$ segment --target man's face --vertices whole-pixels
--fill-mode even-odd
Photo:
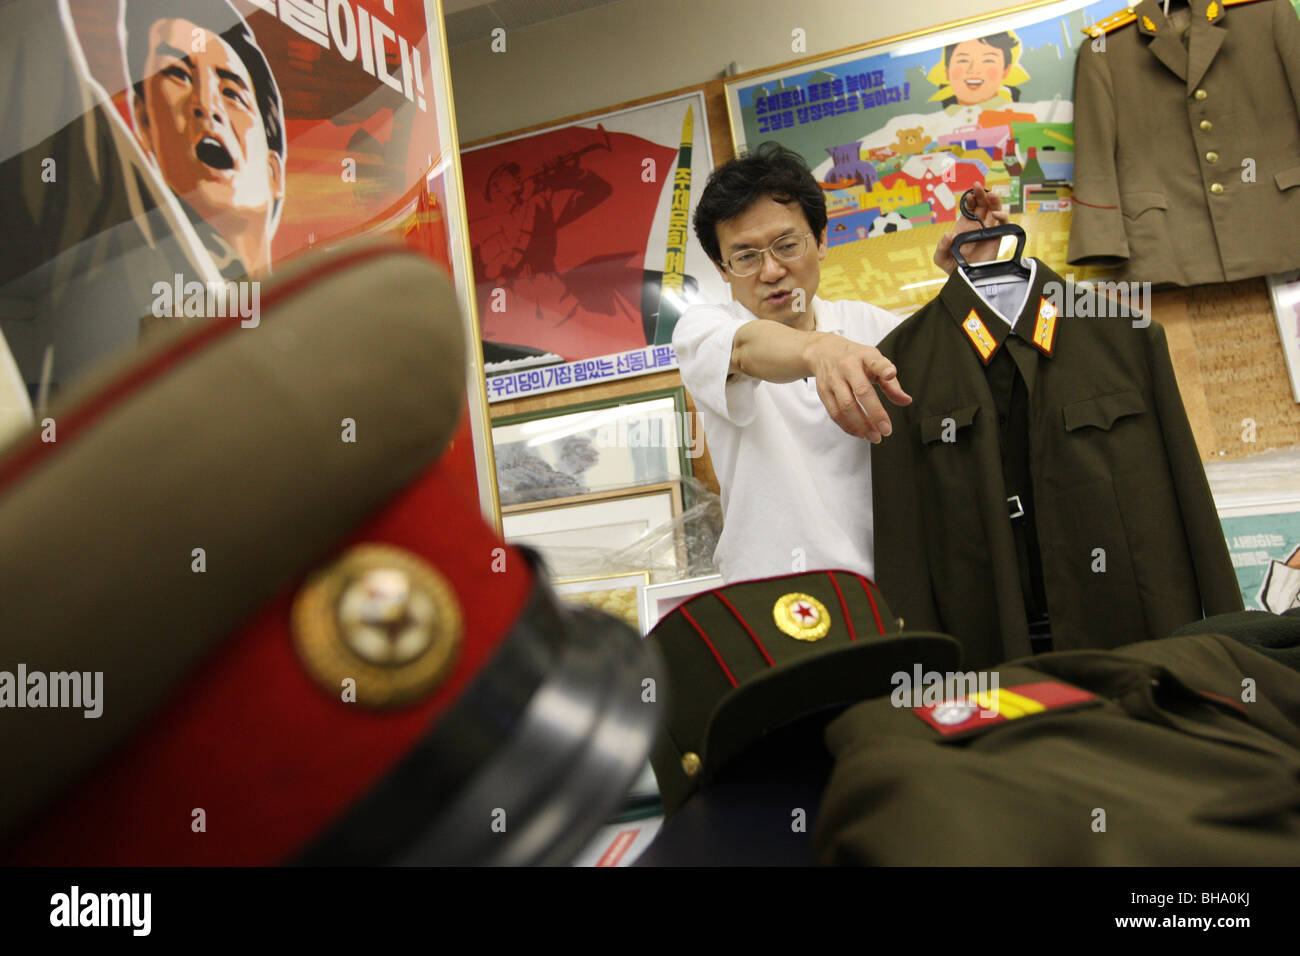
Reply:
[[[235,51],[218,36],[183,19],[163,19],[152,24],[144,83],[144,103],[135,102],[137,134],[143,148],[155,157],[165,182],[203,218],[215,223],[233,215],[244,219],[269,221],[275,201],[284,198],[283,172],[279,155],[268,147],[264,125],[256,101],[251,77]]]
[[[733,297],[759,318],[776,320],[790,326],[806,329],[811,327],[812,298],[819,286],[821,262],[828,252],[825,228],[819,237],[811,237],[804,255],[795,261],[784,261],[775,257],[768,247],[781,236],[807,233],[811,228],[798,202],[782,203],[764,195],[735,217],[718,223],[716,229],[723,260],[744,249],[766,249],[761,268],[753,275],[739,278],[720,268],[723,279],[730,284]],[[802,288],[802,311],[795,311],[800,299],[794,292]]]
[[[1002,50],[978,40],[969,40],[956,46],[948,67],[948,77],[958,103],[962,105],[973,105],[989,99],[997,93],[1007,73],[1005,56]]]

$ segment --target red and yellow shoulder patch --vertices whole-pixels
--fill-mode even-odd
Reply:
[[[1005,688],[990,689],[973,694],[961,700],[913,708],[914,714],[945,737],[996,726],[1004,722],[1047,711],[1078,706],[1098,699],[1095,694],[1057,681],[1042,681]]]

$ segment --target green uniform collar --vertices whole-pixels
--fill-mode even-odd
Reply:
[[[1011,326],[991,309],[958,271],[954,270],[938,296],[949,315],[984,365],[989,363],[1013,329],[1016,335],[1050,359],[1054,353],[1059,323],[1059,312],[1057,304],[1044,295],[1044,285],[1054,280],[1058,288],[1063,286],[1062,280],[1039,260],[1033,259],[1034,271],[1022,309]]]

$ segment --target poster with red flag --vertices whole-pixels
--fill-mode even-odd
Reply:
[[[10,0],[0,5],[6,104],[0,108],[0,173],[7,198],[0,280],[0,386],[8,368],[32,414],[53,395],[114,352],[133,347],[159,329],[205,316],[239,317],[244,328],[256,325],[260,282],[306,251],[359,236],[394,236],[444,267],[457,288],[468,340],[478,340],[441,7],[435,0]],[[466,359],[466,410],[446,459],[451,468],[478,487],[482,510],[495,521],[497,509],[481,363],[475,350]]]
[[[675,368],[670,338],[677,318],[693,301],[727,301],[728,289],[690,233],[690,217],[713,165],[702,93],[697,92],[473,147],[462,153],[476,293],[490,401]]]

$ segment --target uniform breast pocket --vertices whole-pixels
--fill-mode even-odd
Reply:
[[[1149,437],[1147,403],[1139,390],[1125,390],[1066,404],[1061,408],[1069,464],[1068,473],[1079,480],[1094,479],[1140,468],[1152,449],[1145,447]]]
[[[955,408],[947,412],[924,416],[921,420],[921,442],[928,446],[936,444],[955,444],[961,441],[969,441],[973,424],[979,409],[978,403]]]
[[[1135,390],[1128,390],[1104,395],[1064,405],[1062,409],[1065,429],[1072,432],[1091,427],[1107,431],[1111,430],[1116,421],[1127,416],[1140,414],[1146,411],[1146,404],[1141,393]]]
[[[1167,210],[1167,202],[1163,193],[1156,191],[1140,191],[1121,195],[1120,200],[1121,211],[1124,216],[1131,220],[1139,219],[1153,210]],[[1148,218],[1160,218],[1153,216],[1148,216]]]
[[[1275,184],[1280,191],[1285,191],[1300,185],[1300,166],[1296,166],[1277,172],[1274,177]]]
[[[1144,250],[1165,249],[1170,247],[1167,210],[1168,204],[1164,193],[1155,191],[1144,191],[1120,195],[1120,205],[1124,220],[1124,228],[1131,248]]]

